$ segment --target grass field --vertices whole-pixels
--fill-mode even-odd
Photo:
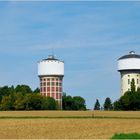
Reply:
[[[111,138],[114,139],[140,139],[140,134],[134,133],[124,134],[120,133],[122,134],[116,134]]]
[[[7,112],[3,111],[0,114],[1,119],[0,120],[0,138],[3,139],[53,139],[88,139],[92,139],[111,138],[114,134],[119,133],[140,133],[140,112],[126,112],[100,111],[96,111],[94,112],[94,116],[98,116],[99,118],[92,118],[88,116],[92,116],[92,112],[90,111],[5,111]],[[10,116],[14,118],[7,119],[1,117],[7,117]],[[47,118],[31,118],[34,117],[38,117],[36,116],[41,117],[43,116]],[[82,118],[72,118],[74,116],[74,117],[78,116]],[[23,118],[18,118],[18,119],[15,117],[25,117]],[[58,117],[64,117],[62,118],[56,118]],[[105,116],[110,118],[103,118],[106,117]],[[67,118],[67,117],[71,117],[71,118]],[[87,118],[84,117],[86,116]],[[114,118],[117,117],[119,118]]]

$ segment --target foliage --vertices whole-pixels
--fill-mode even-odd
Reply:
[[[3,96],[7,96],[13,93],[14,93],[14,87],[13,86],[9,87],[7,86],[3,86],[5,87],[0,87],[0,103],[1,101]]]
[[[140,139],[140,134],[136,133],[124,134],[120,133],[122,134],[116,134],[110,139]]]
[[[85,99],[79,96],[76,96],[72,97],[69,95],[67,96],[65,92],[62,97],[62,106],[63,110],[86,110]]]
[[[35,93],[40,93],[40,89],[38,88],[37,88],[32,92]]]
[[[32,93],[32,92],[31,88],[27,85],[17,85],[15,89],[15,92],[18,93]]]
[[[131,84],[131,92],[134,93],[136,92],[135,81],[136,80],[132,79]]]
[[[136,92],[135,88],[135,84],[134,79],[132,79],[131,84],[131,91],[127,91],[124,95],[120,97],[120,99],[114,102],[114,110],[140,110],[140,88],[138,88]]]
[[[64,93],[62,97],[62,106],[63,110],[72,110],[73,100],[73,98],[72,97],[68,95],[68,96]]]
[[[12,86],[11,87],[5,86],[0,88],[0,110],[57,110],[58,108],[58,103],[53,99],[55,98],[41,96],[39,93],[40,92],[39,88],[36,88],[33,92],[31,89],[28,85],[17,85],[16,87]],[[65,93],[62,97],[63,102],[62,103],[63,109],[66,110],[86,110],[85,99],[79,96],[71,97],[69,94],[67,97]]]
[[[104,110],[112,110],[113,106],[112,108],[112,103],[110,98],[108,96],[105,100],[104,105]]]
[[[56,100],[55,102],[54,98],[50,97],[45,97],[43,100],[42,106],[42,110],[57,110],[58,106]]]
[[[37,94],[39,90],[38,88],[36,89],[35,90],[33,95],[31,88],[29,86],[25,85],[17,85],[15,89],[12,85],[11,87],[5,86],[0,88],[0,110],[56,110],[57,108],[57,104],[55,100],[53,98],[49,97],[44,97],[39,94]]]
[[[79,96],[74,96],[73,99],[73,105],[72,106],[73,110],[86,110],[85,99]]]
[[[100,104],[98,99],[96,99],[96,102],[94,106],[94,110],[100,110]]]

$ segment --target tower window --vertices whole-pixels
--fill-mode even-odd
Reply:
[[[46,86],[46,83],[44,81],[43,86]]]
[[[52,86],[54,86],[54,82],[52,82]]]
[[[46,87],[44,87],[44,92],[46,92]]]

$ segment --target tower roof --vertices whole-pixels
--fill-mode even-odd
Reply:
[[[49,55],[47,59],[42,59],[45,60],[59,60],[55,58],[54,55]]]
[[[136,54],[135,53],[134,51],[130,51],[129,54],[123,56],[118,59],[119,60],[131,58],[139,58],[140,60],[140,55]]]

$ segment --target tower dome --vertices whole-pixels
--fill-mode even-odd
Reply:
[[[118,59],[118,71],[131,70],[140,70],[140,55],[137,54],[136,55],[134,51],[130,51],[129,54],[123,56]]]

